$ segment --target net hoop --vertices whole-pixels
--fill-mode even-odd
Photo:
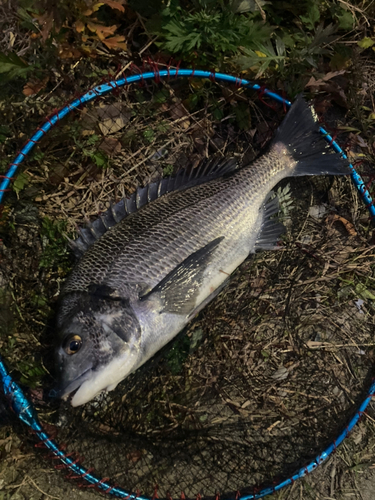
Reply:
[[[18,168],[37,143],[64,117],[84,104],[103,96],[117,89],[135,83],[154,79],[157,83],[162,78],[192,77],[233,84],[237,87],[242,87],[254,90],[269,98],[282,104],[287,108],[291,107],[291,102],[277,94],[248,80],[225,74],[193,69],[173,69],[159,70],[155,68],[154,70],[103,83],[91,89],[79,97],[74,99],[49,117],[26,142],[8,168],[0,185],[0,204],[11,181],[17,173]],[[61,464],[54,467],[65,469],[69,472],[68,478],[79,480],[78,486],[93,488],[102,493],[106,493],[114,497],[131,500],[153,500],[158,497],[156,491],[153,497],[142,496],[139,492],[130,492],[110,482],[108,478],[100,478],[89,469],[81,466],[79,457],[66,454],[57,443],[44,430],[40,422],[36,411],[18,384],[12,379],[0,355],[0,386],[8,400],[10,407],[19,419],[31,429],[39,441],[38,445],[47,448],[52,454],[54,459],[59,460]],[[346,427],[332,442],[328,447],[305,466],[300,468],[294,475],[273,485],[259,490],[254,486],[252,494],[241,495],[236,491],[229,498],[235,500],[255,500],[275,493],[309,474],[330,457],[349,434],[365,413],[368,406],[375,394],[375,378],[373,378],[367,393],[366,397]],[[351,178],[369,212],[371,221],[375,221],[375,208],[374,201],[363,180],[351,163]],[[324,128],[320,126],[320,131],[333,149],[347,159],[343,150]],[[181,499],[186,497],[181,493]]]

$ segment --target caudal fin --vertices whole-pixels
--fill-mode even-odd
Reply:
[[[330,147],[323,135],[319,130],[319,126],[314,108],[309,106],[300,94],[291,107],[282,123],[278,129],[271,145],[271,149],[274,147],[278,149],[282,146],[286,147],[288,152],[297,163],[292,174],[293,176],[314,175],[346,175],[351,173],[351,169],[348,161]]]

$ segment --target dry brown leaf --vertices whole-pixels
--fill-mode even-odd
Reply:
[[[99,107],[95,110],[98,117],[99,121],[98,125],[103,135],[106,136],[114,133],[120,130],[129,122],[131,115],[129,112],[124,111],[122,103],[114,103],[116,104],[107,105]]]
[[[362,148],[368,148],[368,144],[365,142],[361,136],[358,136],[358,145]]]
[[[42,15],[38,15],[34,14],[34,17],[38,20],[38,24],[39,24],[41,28],[41,32],[43,41],[46,41],[48,37],[53,26],[54,18],[52,13],[51,12],[47,12]]]
[[[122,147],[121,143],[118,139],[110,137],[105,137],[99,146],[99,149],[107,155],[107,156],[112,157],[119,153],[121,151]]]
[[[311,77],[309,81],[305,86],[306,87],[318,87],[325,84],[328,81],[335,77],[343,74],[346,73],[346,70],[339,70],[341,71],[336,71],[327,73],[326,75],[321,78],[317,80],[312,76]]]
[[[65,43],[60,44],[59,51],[59,57],[62,59],[77,59],[81,57],[82,55],[81,51],[80,51],[72,46],[67,42],[63,42]]]
[[[316,112],[320,115],[324,115],[327,111],[332,105],[331,99],[327,98],[321,98],[323,99],[315,100],[314,103],[314,108]]]
[[[115,36],[113,37],[107,38],[101,41],[110,49],[118,49],[127,50],[127,44],[123,43],[126,37],[122,36]]]
[[[79,20],[77,21],[76,21],[74,26],[75,26],[76,31],[79,33],[83,32],[85,26],[83,22]]]
[[[190,126],[189,113],[188,111],[182,103],[181,101],[177,100],[172,107],[168,109],[169,113],[173,120],[177,120],[178,121],[178,125],[184,129],[186,129]]]
[[[100,8],[100,7],[104,5],[104,3],[102,2],[98,2],[91,7],[91,8],[93,12],[97,12]]]
[[[37,93],[45,87],[49,79],[48,75],[47,77],[46,77],[42,80],[33,79],[26,83],[26,84],[23,89],[23,94],[26,96],[36,95]]]
[[[101,41],[102,41],[109,36],[113,35],[117,29],[117,25],[107,26],[90,22],[87,25],[88,29],[96,34]]]
[[[118,1],[110,0],[104,0],[102,1],[110,7],[110,8],[119,10],[120,12],[124,12],[125,10],[124,6],[123,5],[125,2],[125,0],[116,0]]]
[[[317,80],[312,76],[309,81],[305,86],[305,88],[309,88],[313,91],[323,91],[327,92],[336,103],[341,106],[347,108],[347,99],[345,93],[344,88],[335,81],[330,80],[347,72],[344,70],[339,70],[341,71],[330,72],[321,78]],[[345,88],[345,81],[344,86]]]
[[[353,224],[351,223],[346,219],[336,214],[331,214],[333,215],[328,216],[326,220],[327,222],[332,224],[338,221],[342,223],[350,236],[357,236],[357,233]]]
[[[351,148],[347,151],[347,155],[351,162],[358,160],[363,158],[363,153],[358,148],[358,147],[364,149],[369,149],[369,146],[365,140],[358,134],[357,134],[350,132],[347,143],[348,144],[348,148]]]
[[[145,453],[145,450],[137,450],[131,452],[126,455],[126,458],[130,461],[134,463],[138,462],[142,457]]]
[[[89,16],[95,12],[98,11],[101,6],[104,5],[103,3],[99,2],[90,7],[82,13],[84,14],[82,15]]]

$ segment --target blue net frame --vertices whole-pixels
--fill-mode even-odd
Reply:
[[[233,84],[237,87],[242,87],[257,91],[289,108],[292,103],[279,95],[247,80],[226,74],[192,69],[167,69],[150,71],[107,82],[97,86],[67,104],[47,119],[24,145],[10,165],[0,184],[0,204],[11,181],[17,173],[18,168],[37,143],[64,117],[82,105],[122,87],[138,82],[154,79],[158,81],[162,78],[193,77],[214,80]],[[82,466],[79,462],[79,458],[66,454],[56,442],[44,430],[33,406],[20,387],[12,378],[0,356],[0,376],[1,386],[11,408],[19,419],[33,431],[40,443],[50,451],[53,457],[61,462],[61,468],[66,468],[70,472],[69,479],[79,479],[83,485],[118,498],[137,500],[150,500],[150,497],[141,496],[139,492],[130,492],[110,482],[109,478],[101,478],[89,469]],[[233,495],[233,500],[255,500],[274,493],[304,477],[313,471],[330,456],[349,434],[364,414],[371,400],[375,395],[375,379],[373,379],[368,390],[366,397],[346,427],[326,449],[315,457],[310,463],[300,469],[292,476],[272,486],[264,488],[242,496],[238,493]],[[351,164],[351,178],[369,212],[371,220],[375,222],[375,206],[370,193],[361,177]],[[342,149],[322,126],[319,130],[333,149],[347,159]],[[157,497],[156,492],[152,499]]]

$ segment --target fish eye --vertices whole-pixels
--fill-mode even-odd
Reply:
[[[63,343],[63,348],[68,355],[72,355],[79,351],[82,345],[82,340],[80,336],[78,335],[71,335],[66,338]]]

